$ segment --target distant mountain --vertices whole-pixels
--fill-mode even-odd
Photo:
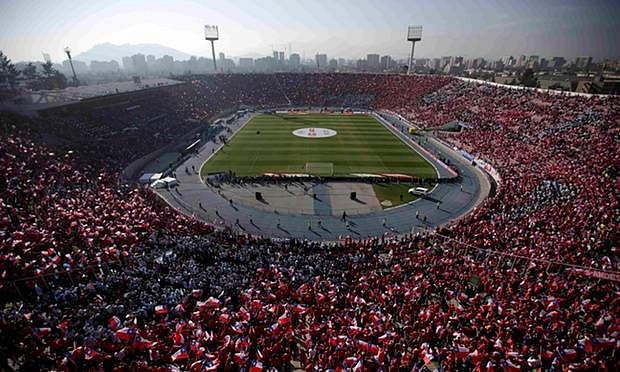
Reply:
[[[175,49],[157,44],[129,44],[117,45],[109,43],[102,43],[94,46],[85,52],[77,54],[73,58],[76,60],[88,63],[93,60],[100,61],[106,61],[115,60],[120,64],[123,57],[129,56],[140,53],[146,56],[149,55],[153,55],[157,58],[161,57],[164,55],[170,55],[176,60],[186,60],[192,57],[188,54]]]

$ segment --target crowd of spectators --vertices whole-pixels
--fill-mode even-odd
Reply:
[[[418,109],[404,114],[428,127],[436,127],[438,118],[444,121],[459,120],[467,125],[461,132],[440,134],[448,142],[492,163],[501,176],[504,191],[488,201],[488,205],[478,210],[467,224],[460,224],[457,229],[467,242],[485,248],[504,249],[512,253],[607,269],[617,269],[611,264],[617,254],[617,224],[620,219],[617,180],[620,152],[618,147],[620,100],[613,97],[573,97],[471,84],[457,81],[424,98]]]
[[[618,281],[593,278],[566,265],[573,264],[618,273],[617,235],[619,216],[617,193],[619,105],[618,99],[567,97],[469,84],[443,77],[333,74],[217,75],[193,78],[185,84],[146,93],[149,97],[137,100],[70,113],[58,111],[34,120],[0,114],[0,165],[5,170],[0,180],[0,367],[9,370],[157,369],[168,370],[348,370],[616,370],[620,367],[620,299]],[[191,130],[218,113],[235,107],[294,105],[331,106],[346,103],[393,110],[429,128],[457,119],[469,125],[461,132],[440,137],[492,163],[502,178],[497,192],[469,217],[431,235],[376,238],[327,244],[246,236],[213,228],[169,209],[149,191],[117,184],[119,168]],[[128,124],[137,141],[134,146],[123,140]],[[149,120],[163,114],[163,123]]]

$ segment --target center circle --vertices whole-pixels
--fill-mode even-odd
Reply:
[[[334,136],[338,133],[334,130],[325,128],[319,128],[312,127],[308,128],[303,128],[297,129],[292,132],[295,136],[306,138],[325,138]]]

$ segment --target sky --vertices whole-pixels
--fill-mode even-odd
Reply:
[[[574,56],[589,55],[597,58],[620,57],[620,0],[371,0],[218,0],[183,1],[138,0],[113,1],[109,0],[0,0],[0,49],[14,61],[42,59],[41,52],[49,53],[54,61],[64,60],[63,49],[68,44],[76,55],[99,43],[126,44],[155,43],[171,47],[193,55],[210,57],[210,47],[204,39],[203,24],[219,25],[220,39],[216,44],[216,52],[224,52],[227,56],[270,55],[273,49],[291,51],[309,58],[320,51],[329,57],[358,58],[370,53],[388,54],[398,58],[407,58],[410,48],[406,38],[407,25],[424,25],[422,41],[416,44],[416,57],[437,57],[448,55],[495,58],[509,55]]]

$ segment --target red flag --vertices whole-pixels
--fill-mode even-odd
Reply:
[[[121,320],[118,317],[114,316],[108,320],[108,326],[111,330],[115,331],[119,329],[122,324]]]
[[[347,366],[345,367],[352,368],[358,361],[359,360],[355,357],[347,357],[346,359],[345,357],[344,364]]]
[[[230,320],[230,315],[226,313],[219,315],[219,321],[225,324],[228,324]]]
[[[468,356],[470,352],[468,348],[460,346],[457,346],[455,349],[455,353],[457,358],[463,359],[467,357]]]
[[[249,372],[261,372],[263,369],[263,365],[261,361],[254,361],[252,366],[250,367]]]
[[[89,360],[97,358],[97,357],[99,354],[95,351],[90,348],[85,348],[84,352],[84,356],[85,360]]]
[[[576,350],[572,349],[565,349],[560,352],[560,355],[562,359],[562,360],[569,363],[572,362],[576,359],[577,355]]]
[[[285,326],[290,324],[291,322],[291,318],[286,313],[284,314],[278,318],[278,324],[281,326]]]
[[[200,360],[191,364],[190,368],[190,372],[209,371],[215,371],[219,368],[219,363],[216,361],[210,361]]]
[[[168,313],[168,310],[166,306],[162,305],[158,305],[156,306],[155,307],[155,313],[159,315],[164,315]]]
[[[514,364],[509,360],[506,360],[504,363],[503,367],[505,372],[518,372],[521,370],[520,367]]]
[[[205,361],[203,360],[199,360],[197,361],[196,361],[190,365],[190,372],[198,372],[202,371],[203,367],[203,366],[205,363]]]
[[[243,307],[241,307],[238,312],[237,316],[240,320],[244,322],[248,322],[249,321],[251,317],[249,312]]]
[[[51,328],[47,327],[44,327],[40,328],[35,328],[34,331],[34,336],[38,338],[41,338],[46,336],[51,332]]]
[[[121,329],[116,331],[116,336],[121,340],[125,342],[129,341],[134,337],[136,330],[132,328],[125,327]]]
[[[185,360],[189,358],[189,355],[186,348],[184,347],[183,347],[180,349],[171,356],[171,360],[174,362],[182,360]]]
[[[178,346],[183,344],[186,342],[182,333],[176,333],[173,335],[173,339],[174,345]]]
[[[241,367],[241,366],[245,365],[246,362],[248,357],[247,358],[247,354],[243,351],[237,353],[235,353],[233,358],[236,365]]]
[[[145,339],[139,335],[136,335],[133,342],[133,346],[138,349],[140,350],[147,349],[153,346],[154,342]]]
[[[206,306],[211,308],[218,309],[220,308],[220,301],[217,299],[213,297],[208,297],[210,298],[205,301]]]
[[[363,371],[363,365],[362,360],[358,360],[358,361],[354,367],[353,368],[353,372],[359,372]]]
[[[219,366],[219,363],[216,361],[207,361],[203,366],[205,371],[217,371]]]

